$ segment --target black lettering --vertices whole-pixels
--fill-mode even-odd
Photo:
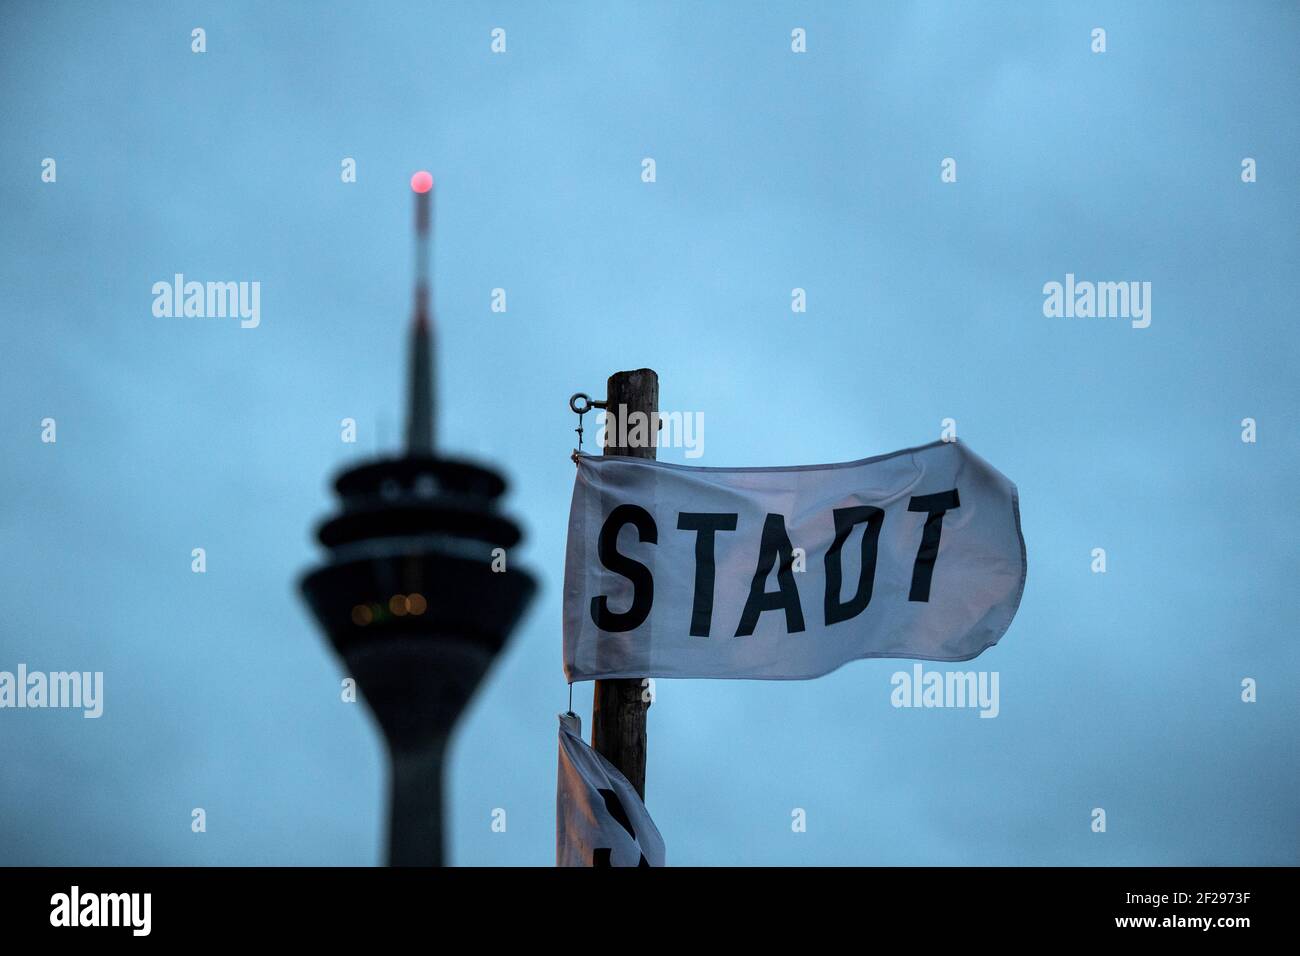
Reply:
[[[769,513],[765,520],[758,559],[749,594],[735,636],[752,636],[762,611],[785,609],[787,633],[803,632],[805,627],[798,591],[792,571],[793,547],[788,536],[783,515]],[[781,561],[777,573],[779,591],[764,593],[766,580],[779,556]]]
[[[847,508],[834,509],[835,538],[825,556],[825,572],[826,578],[824,602],[825,622],[827,626],[849,620],[862,612],[869,604],[873,591],[879,537],[884,518],[884,510],[869,506],[856,506]],[[861,571],[855,595],[848,603],[841,603],[842,573],[841,551],[853,528],[864,521],[868,525],[863,531],[861,547]]]
[[[715,587],[716,570],[715,557],[715,532],[720,531],[733,531],[737,529],[738,513],[683,513],[678,516],[677,530],[696,531],[694,593],[690,632],[691,636],[708,637],[710,633]]]
[[[928,602],[933,572],[940,544],[943,517],[947,510],[957,509],[960,505],[957,489],[944,492],[911,497],[908,508],[912,512],[925,512],[927,516],[913,571],[909,600],[913,602]]]
[[[594,623],[601,630],[614,633],[630,631],[641,625],[650,613],[653,600],[654,582],[650,569],[643,564],[618,552],[617,543],[619,532],[625,524],[635,525],[642,543],[657,544],[657,527],[651,515],[644,509],[635,505],[626,504],[615,507],[606,519],[599,536],[598,553],[602,565],[607,569],[628,578],[633,584],[633,599],[629,610],[616,614],[609,610],[607,596],[601,595],[591,600],[591,612]]]
[[[637,837],[626,812],[615,791],[604,788],[598,788],[598,792],[603,798],[607,812],[628,834],[636,844]],[[611,867],[612,848],[593,848],[593,867]],[[649,867],[648,859],[641,852],[638,867]]]

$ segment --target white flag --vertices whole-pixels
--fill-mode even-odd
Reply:
[[[821,676],[856,658],[890,657],[940,661],[968,661],[999,640],[1016,614],[1025,583],[1026,561],[1015,485],[962,444],[943,441],[865,460],[821,466],[760,468],[696,468],[634,458],[579,456],[568,530],[564,602],[564,666],[569,681],[623,677],[804,679]]]
[[[580,719],[575,714],[560,714],[557,801],[557,866],[665,866],[665,849],[663,840],[638,794],[627,779],[610,763],[582,740]]]

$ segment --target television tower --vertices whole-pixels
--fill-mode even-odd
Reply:
[[[388,861],[391,866],[443,864],[442,801],[443,768],[448,740],[456,721],[527,606],[537,584],[528,573],[508,565],[505,554],[521,540],[519,527],[496,509],[506,485],[499,473],[471,462],[439,456],[434,450],[433,339],[429,269],[433,179],[422,171],[410,180],[416,203],[416,271],[405,454],[374,459],[341,473],[333,484],[342,501],[342,512],[320,524],[317,537],[330,553],[326,563],[304,575],[300,585],[307,602],[370,707],[386,739],[391,766]]]

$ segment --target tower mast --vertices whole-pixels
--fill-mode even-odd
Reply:
[[[430,255],[432,243],[432,212],[433,178],[428,172],[418,172],[410,179],[416,202],[415,243],[416,284],[411,336],[410,373],[407,416],[406,449],[407,456],[428,456],[433,454],[434,422],[434,406],[432,375],[432,317],[430,279]]]

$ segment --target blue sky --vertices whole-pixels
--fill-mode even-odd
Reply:
[[[571,392],[602,393],[609,372],[649,365],[661,374],[661,406],[705,415],[704,457],[666,448],[661,460],[707,465],[783,465],[856,459],[934,440],[947,417],[975,450],[1019,485],[1030,573],[1020,613],[1002,642],[970,666],[1000,672],[1001,715],[892,709],[889,676],[910,662],[862,661],[810,682],[660,681],[649,719],[648,804],[675,864],[1255,864],[1297,862],[1296,469],[1296,185],[1299,12],[1293,4],[918,4],[5,4],[0,40],[0,282],[0,448],[0,669],[103,670],[105,713],[0,710],[0,863],[372,864],[382,857],[382,744],[363,707],[339,701],[340,670],[296,593],[337,468],[397,444],[410,290],[410,172],[428,167],[438,180],[435,265],[442,445],[504,468],[542,593],[460,726],[448,788],[454,863],[547,865],[554,861],[555,714],[566,707],[559,632],[564,523],[573,478]],[[261,282],[261,324],[153,317],[151,285],[178,272],[195,279]],[[1044,317],[1042,286],[1071,272],[1084,279],[1152,282],[1152,324]],[[359,443],[340,443],[341,418],[358,419]],[[590,686],[577,686],[574,705],[589,725]],[[1258,703],[1240,702],[1242,678],[1259,680]],[[207,549],[207,574],[190,573],[191,548]],[[507,53],[490,53],[491,28],[507,30]],[[790,52],[792,28],[806,28],[808,53]],[[1108,573],[1090,572],[1092,548],[1106,548]],[[190,832],[191,808],[207,810],[207,833]],[[1107,833],[1090,832],[1092,807],[1106,808]],[[39,441],[44,417],[57,419],[57,444]],[[1258,182],[1241,182],[1242,157],[1258,161]],[[791,313],[793,287],[807,289],[808,312]],[[207,30],[207,53],[190,52],[192,28]],[[340,182],[342,158],[357,160],[357,183]],[[957,159],[957,183],[939,181],[944,157]],[[508,312],[489,310],[494,287],[507,289]],[[1257,419],[1258,442],[1240,441],[1244,417]],[[41,182],[42,158],[57,160],[57,182]],[[1106,53],[1089,51],[1096,26],[1107,29]],[[656,159],[657,182],[641,182],[642,158]],[[807,833],[791,832],[794,807],[807,810]],[[507,810],[507,832],[491,832],[492,809]]]

